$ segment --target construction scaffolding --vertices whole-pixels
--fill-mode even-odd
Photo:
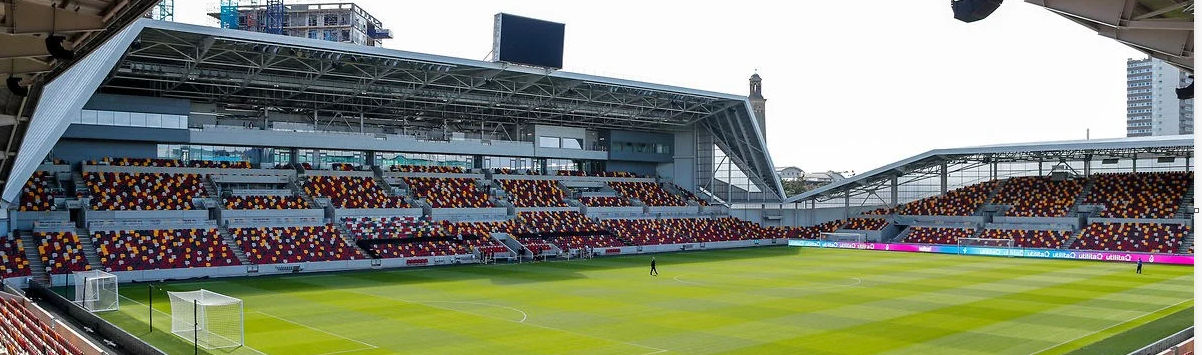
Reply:
[[[371,46],[380,46],[383,39],[392,39],[392,32],[383,26],[381,22],[354,3],[293,3],[285,4],[283,0],[267,0],[262,6],[253,1],[248,5],[228,4],[231,0],[222,0],[222,12],[209,14],[221,20],[223,28],[232,28],[250,31],[276,34]]]

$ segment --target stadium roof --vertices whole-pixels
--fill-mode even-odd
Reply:
[[[1047,9],[1091,29],[1100,35],[1117,40],[1147,54],[1193,72],[1194,63],[1193,52],[1194,15],[1194,1],[1190,0],[1026,0],[1027,2]]]
[[[748,100],[742,96],[531,67],[442,56],[327,41],[144,19],[137,22],[87,59],[87,66],[60,80],[57,90],[48,90],[41,105],[51,101],[57,110],[36,112],[33,124],[45,125],[45,136],[23,145],[18,160],[22,174],[14,174],[14,181],[25,180],[69,125],[67,114],[79,110],[94,91],[172,97],[289,113],[362,115],[374,124],[396,124],[443,120],[471,127],[472,123],[550,124],[580,127],[643,130],[666,132],[697,128],[708,129],[748,176],[765,182],[773,196],[785,197]],[[20,184],[4,187],[4,200],[13,201]]]
[[[851,177],[788,198],[785,202],[790,203],[811,200],[823,200],[842,195],[846,192],[853,194],[885,186],[894,177],[925,170],[946,163],[969,161],[986,162],[1023,162],[1096,159],[1127,158],[1193,157],[1194,141],[1191,135],[1122,138],[1006,144],[933,150]]]
[[[14,159],[29,129],[31,112],[35,110],[42,84],[52,80],[151,9],[158,0],[90,0],[84,1],[6,0],[0,7],[0,78],[16,77],[21,79],[21,86],[29,89],[25,97],[15,95],[7,88],[0,88],[0,147],[5,151],[0,157],[0,184],[10,180]],[[72,58],[51,56],[46,40],[49,34],[62,38],[61,47],[72,50]],[[22,183],[29,177],[25,175],[19,179]]]

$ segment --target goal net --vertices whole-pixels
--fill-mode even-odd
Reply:
[[[821,232],[818,240],[837,242],[847,242],[862,243],[866,242],[866,235],[862,233],[836,232]]]
[[[238,347],[244,344],[244,329],[243,325],[244,317],[242,300],[202,289],[197,291],[179,292],[168,292],[171,305],[172,325],[172,333],[188,341],[193,342],[206,349],[218,349]]]
[[[75,289],[75,303],[88,311],[93,312],[113,311],[119,309],[118,285],[116,275],[98,270],[92,270],[73,273]]]
[[[984,247],[1007,248],[1014,248],[1014,239],[983,238],[957,238],[957,246],[959,247],[960,253],[964,253],[967,250],[966,247]]]

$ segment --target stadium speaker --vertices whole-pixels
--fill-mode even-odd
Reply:
[[[968,23],[974,22],[986,18],[998,8],[1001,4],[1003,0],[952,0],[951,3],[955,19]]]
[[[63,42],[66,38],[62,36],[50,35],[45,40],[46,49],[54,58],[62,60],[69,60],[74,58],[74,51],[65,49],[63,46]]]
[[[1194,98],[1194,84],[1191,80],[1190,84],[1185,87],[1176,89],[1176,94],[1179,100],[1185,100]],[[1192,75],[1189,77],[1192,78]]]
[[[18,96],[24,97],[28,95],[28,87],[21,86],[20,83],[21,79],[15,76],[11,76],[6,80],[6,84],[8,88],[13,95]]]

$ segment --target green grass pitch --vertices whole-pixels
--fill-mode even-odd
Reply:
[[[989,354],[1066,353],[1076,351],[1125,353],[1162,336],[1146,331],[1193,308],[1193,267],[1146,265],[1144,275],[1136,275],[1132,264],[844,250],[772,247],[656,255],[661,276],[648,276],[648,255],[561,262],[484,266],[480,265],[212,280],[161,284],[163,289],[184,291],[202,288],[244,299],[246,347],[212,354],[369,354],[404,353],[446,354],[515,353],[647,354],[768,353],[803,354],[858,353]],[[154,332],[147,330],[146,285],[123,285],[121,310],[101,316],[171,354],[191,353],[192,345],[170,334],[169,305],[161,290],[155,297]]]

